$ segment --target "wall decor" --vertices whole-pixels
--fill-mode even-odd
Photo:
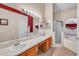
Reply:
[[[77,28],[77,24],[75,23],[71,24],[67,24],[65,25],[67,29],[68,28],[72,30]]]
[[[8,19],[6,19],[0,18],[0,25],[8,25]]]

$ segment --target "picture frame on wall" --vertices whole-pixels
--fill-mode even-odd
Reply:
[[[8,25],[8,19],[6,19],[0,18],[0,25]]]

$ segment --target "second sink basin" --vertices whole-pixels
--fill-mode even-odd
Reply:
[[[17,51],[18,51],[24,48],[25,46],[26,48],[26,44],[20,44],[16,46],[14,46],[14,45],[9,48],[9,50],[14,52]]]

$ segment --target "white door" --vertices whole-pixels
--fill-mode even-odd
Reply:
[[[23,19],[20,19],[19,22],[19,38],[26,37],[27,35],[27,17]]]
[[[54,22],[54,26],[55,38],[55,46],[61,46],[63,42],[62,41],[62,27],[61,23],[63,22],[59,21],[56,21]]]
[[[55,42],[57,43],[61,43],[61,29],[62,31],[61,27],[61,23],[60,22],[56,22],[56,27],[55,38],[56,39]]]

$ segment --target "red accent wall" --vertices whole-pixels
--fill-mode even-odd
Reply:
[[[33,32],[33,17],[29,16],[28,17],[28,26],[30,26],[30,32]]]

